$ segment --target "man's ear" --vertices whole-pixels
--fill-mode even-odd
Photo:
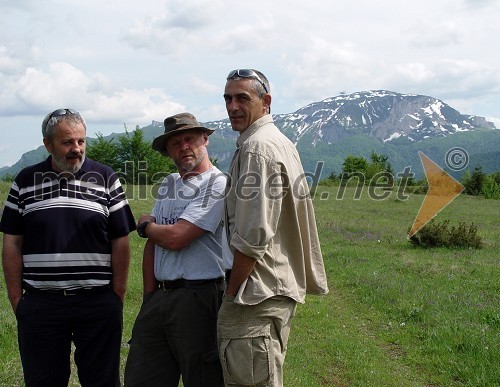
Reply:
[[[48,153],[52,154],[53,146],[51,142],[47,138],[43,138],[43,142],[46,149]]]
[[[271,112],[270,111],[270,107],[272,98],[270,94],[266,93],[263,97],[263,105],[267,113]]]

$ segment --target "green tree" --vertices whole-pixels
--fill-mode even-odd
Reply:
[[[487,199],[500,199],[500,172],[496,172],[496,173],[486,176],[484,180],[482,185],[482,189],[481,194]]]
[[[176,166],[170,158],[162,156],[160,153],[153,150],[150,143],[144,140],[142,131],[136,125],[136,129],[131,133],[126,130],[125,134],[119,137],[116,144],[113,140],[105,140],[101,134],[98,134],[97,140],[87,148],[87,153],[89,157],[112,167],[118,175],[128,183],[141,185],[158,183],[167,175],[177,170]]]
[[[343,167],[342,174],[348,173],[346,174],[348,174],[357,172],[365,174],[368,164],[368,163],[366,159],[362,157],[357,157],[352,155],[348,155],[345,159],[343,163]]]
[[[15,179],[16,175],[14,174],[7,173],[1,177],[0,180],[0,181],[5,182],[7,182],[12,183]]]
[[[119,147],[118,158],[124,169],[120,170],[128,183],[141,185],[146,184],[154,184],[160,181],[165,176],[177,170],[171,159],[163,156],[158,152],[154,151],[149,143],[144,140],[142,131],[137,125],[136,128],[131,134],[126,130],[125,134],[119,138]]]
[[[379,155],[376,153],[372,151],[371,157],[370,157],[372,165],[373,164],[378,165],[381,167],[382,171],[387,172],[393,174],[393,169],[391,165],[388,161],[388,156],[384,155]]]
[[[383,176],[384,184],[392,185],[394,181],[394,175],[393,170],[391,165],[388,161],[388,156],[384,155],[380,155],[372,151],[370,158],[371,161],[368,165],[366,169],[366,177],[367,181],[371,181],[373,177],[378,176]],[[379,184],[381,183],[380,179],[377,179]]]
[[[470,195],[479,195],[482,193],[482,189],[486,176],[486,174],[482,171],[482,167],[479,165],[477,165],[471,175],[467,172],[465,173],[463,178],[461,182],[465,189],[463,193]]]
[[[327,178],[330,182],[335,183],[339,182],[339,177],[336,173],[332,171],[328,177],[329,178]]]
[[[352,156],[354,155],[350,155],[345,158],[343,163],[343,167],[342,172],[340,176],[341,184],[344,185],[351,184],[355,183],[358,187],[365,185],[366,179],[366,171],[368,164],[367,160],[362,157]]]
[[[353,177],[358,177],[360,182],[367,184],[371,183],[392,185],[394,181],[394,175],[392,167],[388,161],[388,156],[378,154],[372,151],[369,162],[364,158],[351,155],[347,156],[344,161],[341,179],[344,181]]]
[[[87,146],[86,153],[88,157],[95,160],[108,165],[116,171],[118,171],[121,167],[117,157],[118,156],[119,148],[117,144],[113,143],[114,139],[106,140],[101,133],[97,133],[97,139],[91,143],[93,144]]]

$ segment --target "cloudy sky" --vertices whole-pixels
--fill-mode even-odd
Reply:
[[[307,104],[340,94],[375,89],[428,95],[442,100],[463,113],[484,116],[500,128],[500,22],[500,0],[425,0],[413,1],[391,0],[314,0],[310,1],[256,0],[245,2],[186,0],[0,0],[0,154],[0,166],[12,164],[24,153],[42,144],[40,125],[46,113],[60,107],[71,107],[80,111],[87,120],[89,136],[123,131],[125,124],[130,130],[183,111],[191,111],[203,122],[226,118],[222,95],[226,74],[234,68],[258,68],[267,75],[271,83],[274,113],[290,113]]]

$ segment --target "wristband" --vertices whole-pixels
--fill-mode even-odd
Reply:
[[[145,232],[146,231],[146,227],[151,223],[153,223],[150,221],[146,221],[137,226],[137,231],[138,235],[143,238],[147,238],[147,236]]]

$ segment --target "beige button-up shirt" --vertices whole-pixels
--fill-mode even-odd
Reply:
[[[266,115],[255,122],[240,135],[237,141],[237,148],[229,171],[230,175],[226,199],[226,219],[228,243],[232,251],[237,250],[255,259],[256,265],[250,276],[241,286],[234,302],[241,304],[256,304],[276,295],[288,296],[300,303],[304,303],[305,293],[318,294],[328,294],[327,281],[320,246],[312,201],[309,194],[309,188],[297,150],[288,138],[282,134],[274,124],[271,115]]]

